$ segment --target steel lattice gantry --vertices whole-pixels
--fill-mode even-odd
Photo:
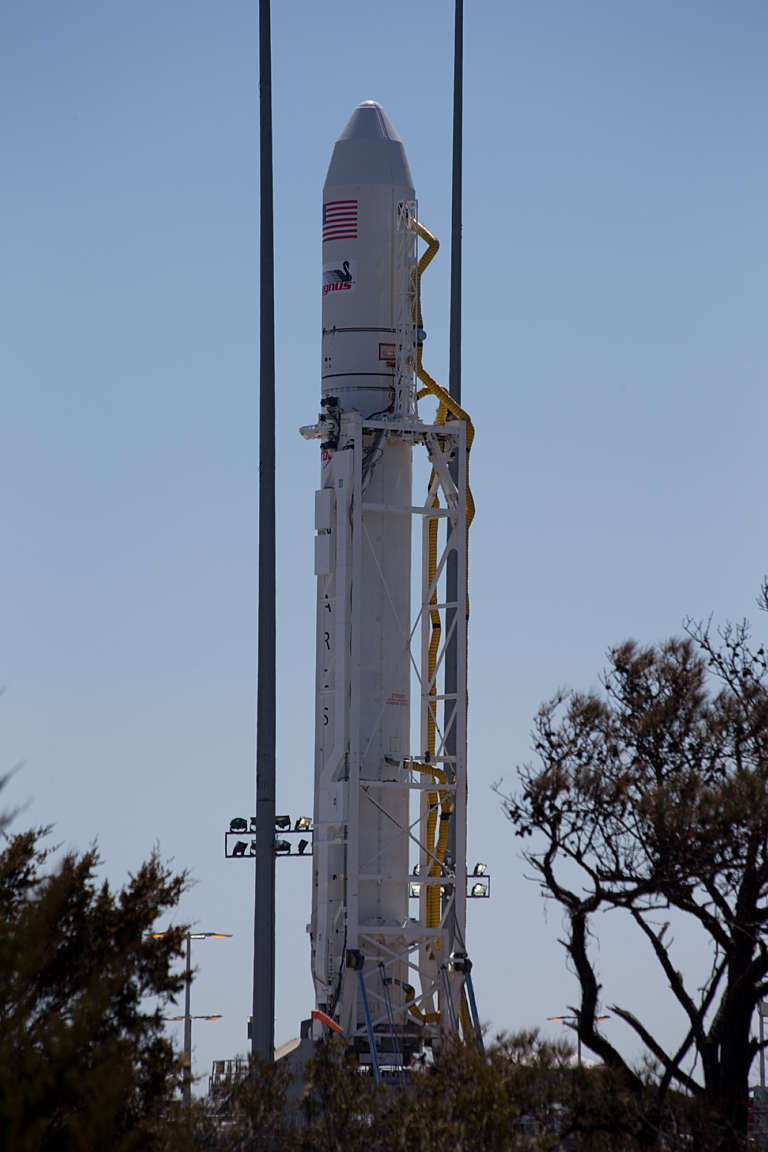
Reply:
[[[319,1009],[336,1020],[365,1056],[373,1033],[380,1063],[399,1062],[416,1048],[458,1030],[462,1002],[463,966],[452,954],[463,954],[466,908],[466,427],[463,420],[427,426],[414,417],[365,420],[355,411],[340,416],[338,448],[324,451],[323,486],[316,495],[316,567],[318,576],[316,745],[313,922],[313,964]],[[448,733],[439,722],[444,710],[443,659],[454,629],[458,653],[458,688],[449,704],[449,727],[455,730],[455,756],[446,754]],[[424,448],[433,470],[424,503],[411,503],[411,452]],[[422,544],[420,593],[411,612],[411,539],[413,522],[420,523]],[[454,604],[443,599],[448,552],[457,556],[458,596]],[[446,856],[435,830],[449,820],[455,830],[455,859]],[[409,684],[419,693],[418,737],[412,738]],[[450,458],[458,461],[458,484],[451,479]],[[430,550],[430,523],[437,541]]]

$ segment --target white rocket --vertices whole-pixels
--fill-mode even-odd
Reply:
[[[336,144],[324,188],[322,236],[322,409],[317,424],[301,429],[304,437],[321,439],[321,485],[315,496],[315,570],[317,577],[316,723],[312,920],[310,924],[316,1039],[327,1026],[341,1032],[373,1066],[405,1064],[417,1050],[457,1031],[473,1029],[464,988],[467,967],[464,937],[466,892],[466,625],[467,419],[422,369],[417,235],[430,236],[418,223],[412,177],[402,143],[380,105],[371,101],[358,105]],[[423,445],[433,466],[429,489],[415,501],[412,489],[412,453]],[[444,693],[443,658],[450,631],[457,635],[458,687],[455,694]],[[411,550],[413,522],[422,528],[421,592],[412,606]],[[438,399],[438,417],[430,424],[418,419],[416,375]],[[449,550],[457,556],[459,594],[454,604],[445,603],[445,565]]]

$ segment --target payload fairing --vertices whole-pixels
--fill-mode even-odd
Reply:
[[[472,427],[463,411],[422,367],[420,276],[438,246],[418,220],[413,183],[403,145],[379,104],[359,104],[336,144],[323,193],[322,396],[318,423],[301,429],[304,437],[321,439],[321,485],[315,496],[315,570],[317,577],[316,698],[313,894],[310,930],[315,1001],[315,1038],[328,1026],[340,1031],[374,1067],[405,1064],[416,1052],[458,1032],[479,1034],[464,941],[466,904],[466,705],[467,531],[472,509],[466,474]],[[425,448],[432,471],[423,502],[413,502],[412,455]],[[412,539],[415,523],[421,530],[421,592],[412,596]],[[455,636],[456,692],[447,692],[444,674],[446,648]],[[418,399],[427,393],[437,398],[437,414],[430,424],[419,418]],[[445,576],[449,556],[455,556],[458,595],[448,603]],[[420,262],[417,257],[418,236],[428,242]]]

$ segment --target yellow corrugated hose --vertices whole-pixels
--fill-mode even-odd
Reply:
[[[417,345],[416,375],[423,387],[417,393],[419,399],[429,394],[436,397],[438,404],[435,424],[444,424],[449,415],[466,423],[466,445],[467,491],[466,514],[467,547],[469,527],[474,517],[475,507],[469,484],[469,456],[474,437],[474,428],[467,412],[427,372],[422,363],[422,345],[420,341]],[[428,793],[426,846],[430,861],[428,876],[434,878],[441,875],[446,853],[450,820],[454,805],[449,790],[439,788]],[[436,720],[437,690],[435,673],[442,628],[436,587],[430,598],[430,631],[428,651],[428,668],[427,762],[434,759],[436,748]],[[417,264],[415,318],[418,329],[422,328],[421,276],[439,250],[439,240],[420,223],[416,223],[417,234],[428,245]],[[440,884],[427,885],[426,900],[426,927],[439,928],[441,915]],[[428,585],[433,583],[437,566],[438,520],[430,518],[428,525]],[[411,762],[411,768],[431,775],[436,784],[447,783],[446,771],[432,763]],[[463,992],[459,1013],[464,1037],[470,1034],[470,1020],[465,997]],[[439,1018],[439,1013],[424,1014],[415,1004],[410,1004],[410,1012],[421,1020]],[[440,507],[439,496],[435,494],[432,507]],[[469,596],[467,591],[465,612],[469,619]],[[429,483],[430,489],[436,476],[433,468]],[[432,946],[437,950],[441,941],[437,938]],[[439,808],[439,832],[436,837]]]
[[[440,877],[446,849],[450,817],[453,807],[450,790],[439,789],[427,793],[428,804],[426,846],[429,857],[428,878]],[[426,886],[426,927],[437,928],[440,923],[440,884],[431,884]],[[446,772],[436,765],[408,760],[405,765],[418,772],[430,775],[435,782],[447,782]],[[415,1004],[410,1004],[409,1009],[412,1015],[424,1022],[439,1021],[439,1013],[425,1013]],[[438,821],[438,808],[439,810],[440,831],[436,841],[435,837]],[[433,942],[433,948],[439,948],[439,938]]]
[[[417,347],[416,375],[424,387],[417,392],[419,400],[430,393],[438,399],[438,408],[435,420],[437,424],[444,424],[448,413],[466,423],[467,485],[466,517],[467,549],[469,528],[475,515],[475,506],[469,482],[469,464],[470,452],[474,438],[474,427],[468,413],[426,371],[422,363],[423,349],[420,342]],[[420,223],[416,223],[417,233],[427,244],[427,248],[420,259],[417,268],[416,317],[418,327],[422,328],[421,289],[421,275],[439,250],[439,240]],[[433,698],[437,695],[434,682],[435,664],[441,637],[441,624],[439,611],[435,608],[430,608],[431,629],[428,656],[429,695]],[[432,518],[428,525],[429,583],[433,581],[437,560],[437,539],[438,527],[437,518]],[[428,713],[428,748],[430,755],[434,755],[435,727],[436,723],[435,704],[434,698],[430,703]],[[436,588],[430,599],[431,606],[437,603]],[[469,595],[467,589],[466,608],[466,618],[469,619]],[[436,495],[432,506],[439,507],[439,501]],[[430,488],[434,480],[434,468],[430,478]]]
[[[448,826],[453,809],[450,789],[440,789],[428,794],[427,839],[427,849],[430,855],[428,877],[435,878],[442,874],[442,865],[447,844]],[[427,920],[426,927],[438,927],[440,923],[440,885],[428,885],[426,894],[427,912]],[[413,770],[430,775],[437,782],[447,783],[447,778],[444,770],[432,764],[409,761],[409,765]],[[438,805],[439,811],[440,832],[435,843],[435,834],[438,822]]]

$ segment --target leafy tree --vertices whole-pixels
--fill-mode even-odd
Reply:
[[[190,1116],[190,1140],[212,1152],[314,1152],[319,1148],[342,1152],[496,1152],[639,1152],[646,1142],[652,1115],[659,1121],[654,1137],[666,1152],[702,1152],[709,1147],[710,1115],[692,1098],[670,1090],[663,1111],[656,1110],[656,1085],[648,1081],[639,1093],[620,1072],[604,1066],[574,1066],[568,1044],[543,1042],[535,1031],[500,1037],[483,1052],[459,1044],[447,1046],[434,1062],[406,1073],[402,1083],[391,1081],[376,1087],[369,1072],[360,1068],[354,1055],[336,1038],[319,1046],[309,1064],[298,1106],[288,1107],[289,1073],[285,1065],[250,1064],[248,1075],[211,1102],[195,1101]]]
[[[173,1097],[180,1075],[177,1056],[163,1035],[162,1008],[182,989],[184,976],[171,972],[182,951],[184,928],[173,929],[156,941],[148,935],[158,917],[176,905],[187,879],[168,870],[155,853],[118,893],[95,878],[99,860],[95,850],[65,854],[56,866],[51,866],[43,828],[8,837],[0,856],[0,1146],[18,1152],[73,1150],[119,1152],[172,1146]]]
[[[285,1148],[308,1152],[321,1148],[339,1152],[493,1152],[552,1152],[570,1132],[568,1148],[585,1152],[620,1152],[636,1146],[605,1137],[605,1076],[597,1084],[593,1071],[572,1067],[568,1044],[542,1042],[535,1032],[500,1038],[483,1053],[459,1044],[447,1046],[435,1062],[405,1074],[402,1083],[390,1082],[376,1087],[369,1071],[361,1070],[354,1055],[335,1039],[319,1046],[308,1067],[299,1108],[291,1113],[285,1108],[286,1077],[279,1067],[259,1067],[233,1091],[216,1148],[222,1152],[272,1152]]]
[[[295,1118],[288,1104],[291,1070],[286,1060],[269,1064],[259,1057],[252,1056],[242,1062],[244,1070],[240,1076],[217,1090],[209,1100],[195,1102],[197,1143],[216,1152],[280,1152],[287,1148],[296,1149],[296,1144],[291,1135]]]
[[[392,1149],[414,1150],[431,1147],[433,1140],[441,1152],[457,1148],[472,1152],[504,1152],[508,1149],[554,1149],[560,1142],[548,1122],[552,1104],[561,1104],[568,1095],[568,1086],[573,1076],[570,1047],[564,1042],[552,1044],[540,1039],[535,1031],[500,1036],[485,1052],[456,1043],[445,1048],[431,1067],[414,1077],[409,1089],[409,1106],[403,1112],[399,1127],[401,1142],[391,1144]],[[402,1109],[393,1100],[392,1112],[396,1121]]]
[[[747,625],[727,626],[714,637],[709,625],[688,624],[685,636],[646,649],[630,641],[611,650],[600,693],[560,692],[540,709],[535,721],[534,746],[540,764],[520,769],[520,793],[504,796],[506,808],[518,835],[536,838],[525,856],[543,890],[564,910],[565,946],[580,984],[579,1037],[638,1096],[647,1098],[648,1084],[601,1032],[596,1022],[601,988],[590,945],[593,920],[598,911],[621,910],[630,919],[664,975],[671,993],[684,1014],[687,1027],[669,1052],[628,1006],[609,1006],[635,1033],[659,1068],[653,1080],[653,1108],[644,1108],[639,1138],[650,1147],[658,1140],[676,1090],[708,1108],[706,1145],[727,1151],[744,1147],[747,1123],[748,1074],[758,1046],[750,1031],[756,1005],[768,992],[768,702],[766,650],[752,646]],[[676,961],[668,921],[676,916],[694,923],[707,942],[710,969],[703,979],[683,972]],[[768,583],[762,588],[761,607],[768,607]]]

